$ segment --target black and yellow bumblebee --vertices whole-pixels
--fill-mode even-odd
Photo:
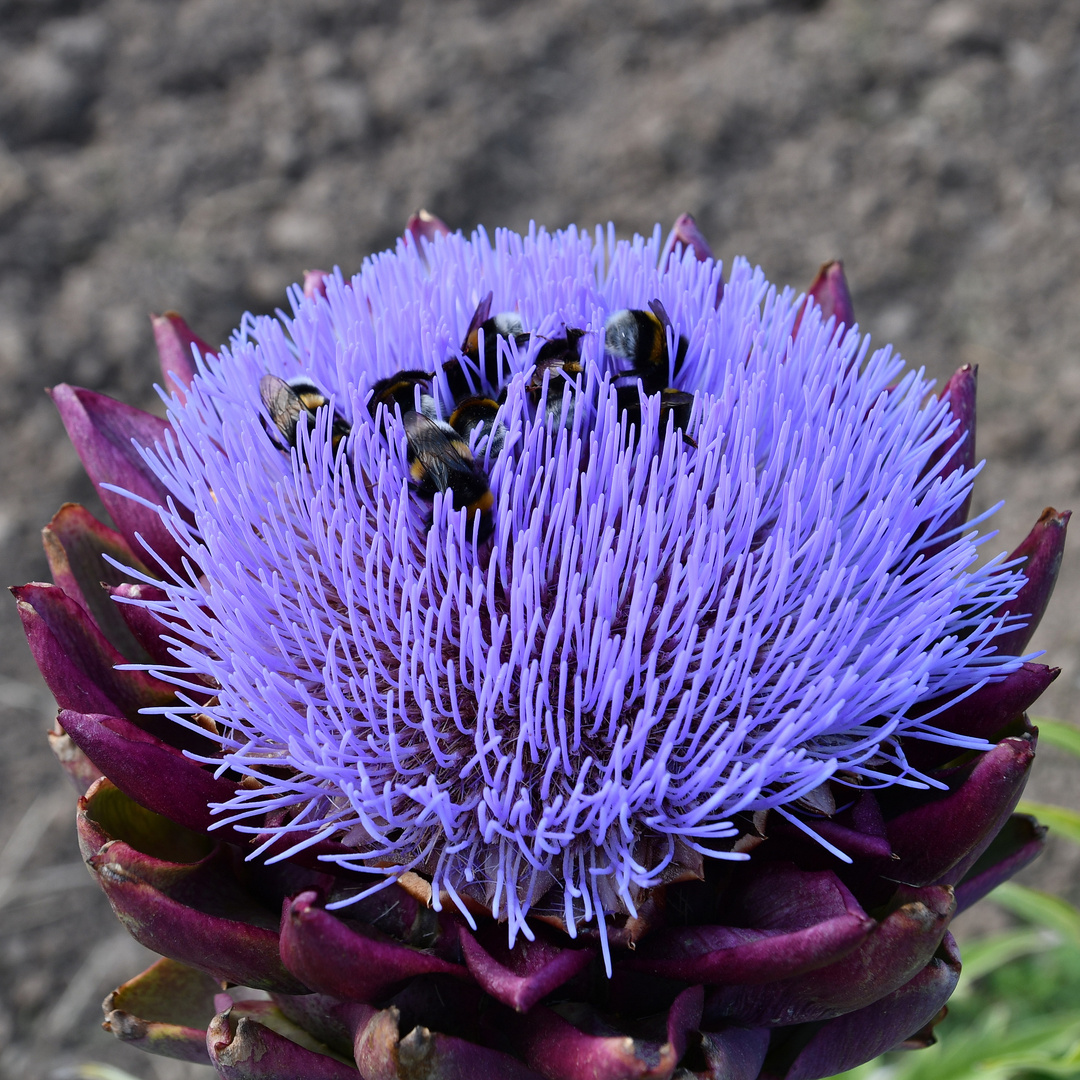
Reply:
[[[449,425],[468,443],[474,430],[480,429],[480,438],[486,438],[488,450],[493,457],[502,451],[506,435],[506,428],[495,422],[500,407],[498,402],[490,398],[479,395],[469,395],[455,404],[455,407],[448,419]]]
[[[368,408],[373,418],[377,415],[378,407],[381,403],[392,415],[396,406],[400,409],[403,416],[416,408],[416,387],[420,387],[420,412],[432,418],[436,415],[435,403],[430,393],[432,382],[435,377],[434,373],[420,370],[402,370],[376,382],[372,387]]]
[[[536,356],[535,361],[538,366],[556,363],[563,365],[577,364],[580,370],[584,369],[580,367],[580,357],[581,343],[586,331],[579,328],[566,327],[562,337],[547,340],[541,347]]]
[[[504,312],[490,316],[493,293],[489,292],[479,303],[468,327],[460,348],[461,352],[484,377],[491,388],[496,390],[501,384],[498,357],[498,340],[514,338],[519,345],[527,342],[529,335],[523,332],[522,319],[514,312]],[[453,357],[444,363],[443,369],[451,396],[455,403],[475,394],[475,390],[470,382],[459,357]],[[483,358],[480,354],[480,334],[483,330]]]
[[[585,369],[580,356],[581,340],[586,332],[581,329],[568,327],[562,337],[547,340],[536,353],[534,370],[526,386],[526,390],[538,408],[546,375],[548,387],[544,407],[546,417],[553,420],[556,427],[563,423],[568,426],[572,423],[574,412],[573,400],[569,404],[569,408],[564,411],[563,404],[566,383],[572,383]]]
[[[619,372],[619,376],[637,376],[648,394],[658,393],[668,387],[681,368],[687,352],[688,340],[679,336],[674,361],[672,365],[667,342],[667,331],[672,325],[663,304],[657,299],[650,302],[650,310],[626,309],[612,313],[605,322],[605,350],[614,357],[631,362],[630,368]]]
[[[288,448],[296,448],[299,421],[305,413],[314,419],[320,409],[329,406],[329,400],[320,388],[306,376],[298,376],[287,380],[268,374],[260,379],[260,396],[277,432],[282,436]],[[350,433],[351,425],[335,410],[330,429],[333,450],[335,455],[341,442]]]
[[[695,441],[685,434],[694,400],[693,396],[670,385],[671,381],[680,371],[688,351],[688,342],[685,336],[679,336],[673,364],[668,347],[667,332],[671,327],[671,321],[661,301],[654,298],[649,305],[650,310],[628,309],[613,312],[605,322],[605,350],[614,357],[629,361],[631,366],[617,373],[617,379],[634,378],[633,382],[616,387],[617,409],[641,430],[641,403],[638,393],[638,383],[648,396],[660,394],[660,437],[665,435],[670,421],[690,445],[696,446]]]
[[[479,514],[477,541],[481,544],[489,538],[494,528],[492,510],[494,499],[489,487],[486,474],[474,459],[467,443],[456,428],[411,409],[402,416],[407,442],[407,455],[411,480],[417,493],[424,499],[431,500],[439,492],[449,492],[455,509],[466,509],[473,515]]]
[[[659,426],[659,435],[662,440],[667,433],[669,423],[677,430],[681,432],[683,441],[696,448],[696,443],[685,431],[689,424],[695,395],[669,387],[660,391]],[[629,430],[630,424],[634,425],[640,437],[642,418],[642,403],[637,382],[616,387],[616,405],[619,416],[625,415],[624,430]]]
[[[408,462],[412,486],[418,495],[429,501],[439,492],[449,492],[455,509],[465,509],[480,516],[478,537],[480,542],[486,540],[494,529],[491,510],[494,501],[485,473],[475,460],[468,446],[468,439],[473,427],[487,419],[463,401],[460,420],[465,430],[459,430],[439,418],[435,400],[430,393],[435,376],[433,372],[405,369],[379,380],[372,387],[367,409],[373,418],[377,418],[380,404],[392,415],[399,413],[406,437]],[[499,406],[490,402],[496,412]]]

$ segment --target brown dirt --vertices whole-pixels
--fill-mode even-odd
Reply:
[[[1000,546],[1015,546],[1045,505],[1075,506],[1080,488],[1080,47],[1080,8],[1066,0],[830,0],[821,4],[773,0],[557,0],[381,3],[365,0],[0,0],[0,459],[4,460],[0,521],[6,579],[14,583],[46,577],[37,531],[63,500],[96,501],[42,387],[68,380],[153,408],[155,370],[147,313],[177,307],[210,342],[222,341],[244,310],[269,311],[306,266],[356,267],[365,253],[389,245],[411,211],[424,204],[458,227],[613,222],[624,236],[691,210],[723,259],[745,253],[779,283],[807,284],[823,258],[844,258],[861,324],[940,378],[965,361],[980,364],[979,450],[990,460],[977,485],[977,510],[1003,498]],[[43,740],[52,712],[9,604],[0,615],[0,752],[6,765],[0,799],[0,889],[0,1076],[14,1078],[60,1077],[76,1061],[112,1061],[143,1077],[180,1080],[187,1068],[132,1052],[96,1029],[100,996],[143,963],[78,865],[68,795]],[[1040,709],[1080,722],[1080,545],[1067,552],[1056,602],[1035,641],[1063,671]],[[1080,857],[1057,843],[1027,879],[1080,897]],[[1036,798],[1080,803],[1066,760],[1046,751],[1029,791]]]

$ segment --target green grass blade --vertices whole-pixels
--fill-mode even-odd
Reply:
[[[1023,800],[1017,806],[1017,812],[1034,816],[1043,824],[1049,826],[1053,832],[1075,843],[1080,843],[1080,812],[1064,807]]]
[[[963,951],[962,986],[987,975],[1014,960],[1056,947],[1060,943],[1057,934],[1047,934],[1043,928],[1025,927],[990,936],[965,945]]]
[[[1061,898],[1011,882],[1006,882],[997,887],[990,895],[992,900],[1024,919],[1055,931],[1065,944],[1080,945],[1080,911]]]
[[[1031,722],[1039,728],[1039,741],[1074,754],[1080,757],[1080,727],[1058,719],[1043,717],[1032,717]]]
[[[1080,1016],[1073,1012],[1039,1020],[1033,1020],[1017,1026],[1015,1034],[1005,1040],[1009,1044],[1002,1053],[988,1053],[980,1064],[979,1073],[1007,1077],[1020,1073],[1035,1072],[1047,1075],[1075,1076],[1077,1052],[1080,1045]]]
[[[1031,1071],[1061,1076],[1070,1076],[1076,1040],[1080,1038],[1080,1014],[1074,1011],[1011,1025],[1007,1024],[1007,1014],[996,1015],[996,1010],[978,1026],[951,1032],[946,1027],[939,1029],[940,1043],[930,1048],[904,1057],[888,1074],[888,1080],[969,1080],[976,1076],[981,1080],[1006,1080],[1018,1073]]]

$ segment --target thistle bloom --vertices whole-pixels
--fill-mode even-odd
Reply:
[[[1068,516],[1048,509],[1014,556],[976,565],[982,520],[966,521],[974,473],[974,371],[962,368],[936,397],[928,380],[857,333],[841,264],[826,263],[806,298],[775,289],[742,259],[727,277],[688,215],[671,232],[617,243],[611,230],[453,235],[437,218],[417,215],[394,251],[371,257],[353,279],[314,270],[290,294],[291,316],[248,318],[216,354],[172,314],[153,322],[166,382],[167,423],[89,391],[57,386],[53,398],[117,529],[67,505],[44,532],[56,584],[15,589],[31,646],[61,708],[53,746],[84,789],[79,827],[85,857],[126,926],[165,959],[106,999],[107,1026],[151,1050],[214,1064],[222,1076],[505,1077],[825,1077],[900,1043],[924,1044],[960,970],[949,919],[1038,854],[1043,829],[1013,812],[1033,757],[1036,734],[1023,713],[1058,672],[1022,658],[1055,580]],[[234,984],[270,991],[267,1000],[214,992]]]

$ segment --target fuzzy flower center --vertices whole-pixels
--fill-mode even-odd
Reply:
[[[935,734],[915,705],[956,696],[1019,665],[994,651],[1001,603],[1017,593],[1019,574],[975,565],[977,536],[941,532],[969,492],[973,475],[934,458],[955,424],[946,405],[891,352],[808,314],[793,339],[797,300],[737,260],[716,304],[722,269],[687,252],[660,265],[661,234],[628,242],[570,231],[444,237],[370,258],[352,280],[330,279],[325,299],[292,294],[293,315],[246,320],[219,358],[204,363],[184,406],[171,402],[175,442],[148,453],[176,499],[167,520],[192,559],[191,578],[166,582],[167,600],[153,605],[177,642],[174,681],[215,680],[216,704],[174,710],[179,723],[208,710],[224,735],[219,767],[252,779],[220,813],[254,832],[341,843],[340,864],[426,878],[436,905],[447,895],[465,911],[479,904],[527,935],[526,914],[557,914],[568,927],[635,910],[636,897],[705,856],[732,857],[739,813],[771,808],[799,822],[790,805],[829,779],[851,786],[924,783],[903,759],[899,736]],[[666,316],[667,369],[655,387],[631,373],[606,325],[619,310],[648,311],[655,300]],[[427,426],[444,433],[459,404],[453,359],[464,362],[469,391],[495,408],[462,435],[458,452],[490,500],[430,474],[446,451]],[[462,352],[479,305],[490,291],[493,312],[517,316],[498,333],[489,371]],[[267,396],[290,382],[323,395],[326,403],[300,415],[291,445]],[[371,407],[381,382],[404,370],[435,376],[408,399]],[[577,363],[568,373],[546,369],[542,349],[573,332]],[[419,429],[437,448],[417,466]]]

